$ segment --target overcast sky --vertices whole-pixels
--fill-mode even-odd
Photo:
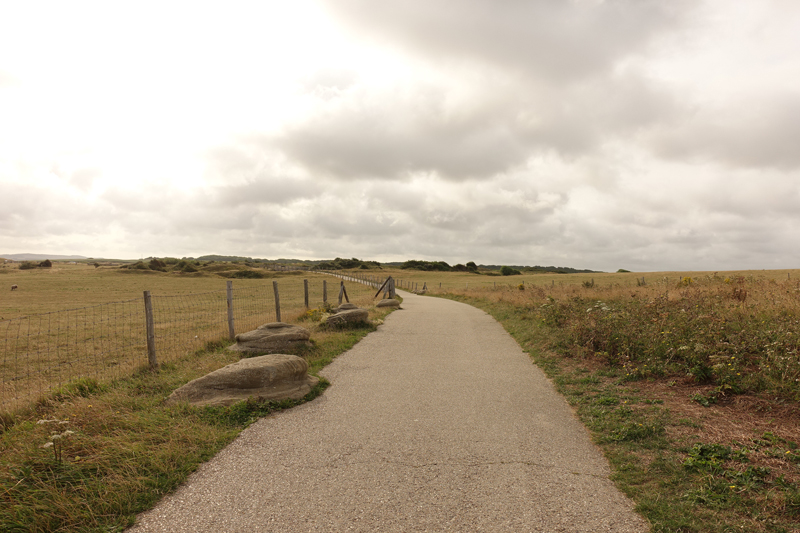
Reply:
[[[215,254],[316,259],[355,257],[384,261],[412,259],[642,271],[800,268],[800,2],[793,0],[285,0],[250,2],[52,2],[0,0],[0,254],[29,252],[121,258]]]

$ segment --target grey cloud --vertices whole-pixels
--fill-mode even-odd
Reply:
[[[666,158],[711,160],[737,167],[762,167],[788,170],[800,168],[800,152],[797,148],[797,140],[800,136],[800,99],[794,94],[759,102],[742,102],[737,106],[718,111],[707,109],[699,109],[691,116],[683,115],[684,122],[675,121],[663,127],[650,138],[651,145],[658,154]]]
[[[333,104],[310,120],[297,124],[288,125],[280,136],[273,139],[274,145],[284,151],[290,158],[314,172],[346,179],[361,178],[391,178],[404,177],[413,172],[436,172],[446,178],[461,178],[492,175],[524,160],[525,152],[513,130],[517,127],[505,116],[489,117],[480,109],[462,109],[460,115],[454,116],[445,109],[446,92],[440,88],[415,87],[412,95],[396,93],[378,101],[368,95],[357,93],[348,95],[346,100]]]
[[[577,79],[604,71],[617,60],[643,48],[659,33],[679,26],[694,3],[685,1],[632,0],[582,1],[544,0],[507,0],[501,3],[490,0],[446,0],[437,2],[400,0],[375,2],[370,0],[329,0],[327,4],[330,11],[350,28],[378,39],[396,42],[405,47],[414,46],[426,56],[463,57],[563,80]]]
[[[317,195],[319,190],[318,185],[308,180],[297,178],[290,178],[278,176],[265,176],[242,184],[219,186],[212,188],[208,193],[211,200],[218,205],[229,208],[235,208],[247,204],[270,205],[284,205],[294,200],[305,198],[311,198]]]
[[[207,187],[204,201],[228,208],[251,204],[266,205],[282,205],[299,199],[315,197],[319,192],[319,183],[304,177],[288,175],[286,171],[279,168],[276,163],[280,158],[262,138],[257,136],[250,136],[235,140],[232,144],[209,150],[206,155],[208,165],[206,173],[213,182],[222,182],[222,185],[215,185]]]
[[[287,125],[280,135],[264,141],[264,147],[281,149],[290,160],[316,174],[345,179],[369,178],[401,179],[415,173],[433,173],[447,180],[485,179],[497,174],[511,171],[537,152],[552,150],[574,156],[593,150],[601,142],[615,136],[628,135],[649,127],[672,113],[677,105],[670,96],[657,89],[638,73],[631,72],[564,88],[531,88],[524,84],[510,87],[486,79],[480,99],[468,100],[453,108],[448,104],[448,87],[414,86],[398,87],[388,94],[373,94],[368,89],[352,90],[322,105],[320,111],[305,121]]]

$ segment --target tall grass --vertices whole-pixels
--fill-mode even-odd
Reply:
[[[739,277],[733,278],[709,275],[702,278],[684,277],[671,283],[653,283],[643,286],[625,287],[618,284],[556,285],[547,286],[527,285],[465,289],[448,289],[449,293],[511,304],[521,314],[550,328],[551,347],[569,356],[595,358],[613,367],[623,369],[627,378],[634,379],[650,377],[689,376],[698,382],[716,385],[714,395],[721,396],[746,392],[766,391],[785,399],[800,400],[800,288],[795,280],[781,281]]]

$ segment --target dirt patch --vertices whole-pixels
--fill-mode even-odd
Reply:
[[[795,450],[800,440],[800,409],[797,403],[780,403],[771,398],[748,395],[735,395],[720,398],[719,403],[705,407],[691,399],[696,395],[707,396],[714,388],[709,386],[701,386],[687,381],[681,382],[666,381],[638,382],[634,384],[643,397],[663,401],[663,405],[671,412],[675,421],[684,421],[685,423],[668,427],[668,434],[678,442],[695,443],[715,443],[749,448],[749,465],[769,467],[774,478],[782,475],[788,481],[800,481],[800,465],[785,457],[787,451]]]

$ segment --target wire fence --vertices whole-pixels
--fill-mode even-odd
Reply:
[[[153,349],[159,363],[170,361],[203,348],[209,343],[231,338],[233,334],[249,331],[280,318],[285,322],[295,321],[309,308],[322,307],[326,302],[335,306],[344,295],[341,287],[348,280],[345,290],[349,301],[360,306],[369,306],[376,290],[385,280],[370,276],[343,276],[331,273],[341,281],[319,279],[285,279],[236,289],[230,281],[226,290],[183,295],[151,295],[145,290],[145,302],[150,296],[152,311],[152,345],[148,346],[146,305],[141,298],[115,302],[0,321],[0,412],[9,412],[24,407],[75,380],[89,378],[104,382],[126,377],[149,364],[148,348]]]

